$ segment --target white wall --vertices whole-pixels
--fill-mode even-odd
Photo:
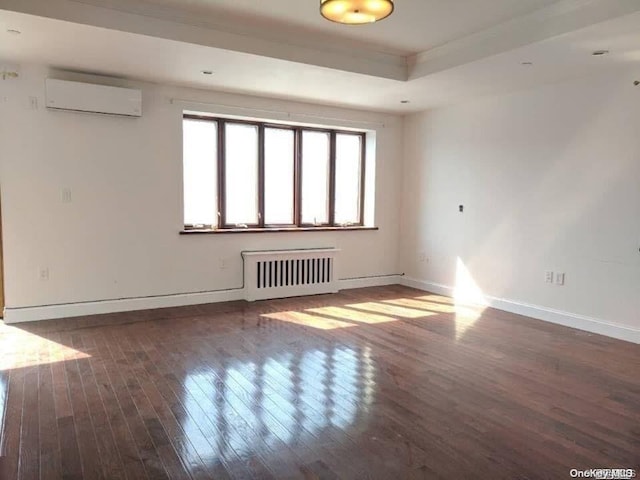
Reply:
[[[44,67],[22,65],[19,79],[0,82],[0,172],[4,245],[6,304],[9,311],[26,307],[240,288],[242,281],[241,250],[256,249],[339,246],[342,250],[338,277],[347,278],[393,274],[397,272],[399,188],[402,151],[402,121],[398,117],[235,95],[146,84],[138,85],[143,89],[144,115],[140,120],[52,111],[44,109],[44,79],[49,73]],[[181,116],[184,105],[170,103],[168,99],[175,97],[245,107],[303,113],[339,119],[323,122],[376,129],[377,144],[376,223],[380,231],[179,236],[182,225],[182,145]],[[251,110],[202,106],[201,110],[235,112],[248,115]],[[71,204],[62,203],[61,189],[71,188],[73,200]],[[49,267],[49,281],[38,280],[39,267]],[[321,123],[317,118],[290,116],[291,120]],[[37,97],[39,108],[31,108],[29,97]],[[220,257],[228,262],[227,270],[219,270]],[[73,313],[55,309],[48,316]],[[101,311],[91,307],[80,312]],[[114,81],[115,85],[137,85]]]
[[[634,72],[613,72],[607,76],[578,80],[498,97],[485,98],[408,117],[405,123],[405,164],[401,256],[401,266],[416,286],[447,290],[464,277],[457,264],[463,265],[481,293],[502,307],[625,338],[640,338],[640,87],[633,87]],[[566,272],[566,285],[562,287],[545,283],[545,271]],[[614,324],[626,328],[600,328],[595,322]],[[465,205],[465,213],[458,213],[459,204]],[[428,259],[420,262],[421,251]]]
[[[403,123],[398,117],[253,97],[157,85],[112,81],[116,84],[142,87],[145,112],[141,120],[50,111],[43,108],[45,76],[96,81],[90,77],[66,76],[40,66],[22,65],[19,80],[0,81],[0,183],[2,198],[7,311],[17,320],[158,306],[163,302],[98,302],[106,300],[238,289],[242,282],[240,251],[250,249],[338,246],[343,249],[339,278],[387,276],[404,270],[411,285],[449,292],[459,281],[461,264],[489,301],[507,299],[497,306],[552,320],[543,312],[573,316],[575,326],[640,340],[640,88],[633,86],[633,71],[548,86],[511,95],[487,98],[407,117]],[[274,119],[374,128],[377,136],[376,222],[380,231],[181,236],[182,216],[181,113],[183,108],[258,116],[255,109],[293,112],[292,116],[271,114]],[[224,294],[174,298],[166,305],[235,298]],[[544,271],[566,272],[566,285],[562,287],[544,283]],[[236,107],[170,103],[169,98],[191,99]],[[625,332],[594,328],[588,321],[619,325]],[[62,203],[61,189],[72,189],[73,203]],[[48,282],[37,279],[40,266],[51,269]],[[38,98],[38,108],[32,109],[29,97]],[[219,269],[220,258],[227,260],[228,269]],[[323,122],[309,114],[337,119]],[[350,287],[368,283],[364,281],[344,283]],[[29,308],[62,304],[62,308]],[[83,308],[66,308],[80,301]]]

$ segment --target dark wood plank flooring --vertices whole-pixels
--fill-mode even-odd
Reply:
[[[540,479],[570,478],[569,470],[602,467],[640,468],[640,346],[494,310],[455,306],[448,298],[398,286],[347,291],[334,295],[249,303],[239,302],[78,318],[9,326],[0,323],[0,357],[1,479],[332,479],[429,479],[433,478]]]

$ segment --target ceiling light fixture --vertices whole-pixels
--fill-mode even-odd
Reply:
[[[200,72],[204,75],[212,75],[213,73],[213,71],[209,70],[203,70]]]
[[[526,66],[533,66],[533,62],[521,62],[521,65]]]
[[[373,23],[383,19],[392,14],[394,10],[394,0],[320,0],[320,11],[323,17],[333,22],[350,25],[359,25]]]
[[[403,104],[408,104],[411,102],[408,100],[401,100],[400,103]]]
[[[20,35],[21,33],[21,31],[14,29],[7,29],[7,33],[14,35]]]
[[[593,54],[591,55],[596,56],[603,56],[608,54],[609,52],[609,50],[597,50],[591,53]]]

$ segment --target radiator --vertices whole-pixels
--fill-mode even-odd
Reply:
[[[336,293],[338,289],[338,283],[334,276],[336,256],[340,249],[332,248],[273,251],[248,251],[242,252],[244,264],[245,299],[248,301],[330,293]]]

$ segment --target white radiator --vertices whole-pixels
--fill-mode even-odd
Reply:
[[[340,249],[332,248],[277,251],[248,251],[242,252],[244,263],[245,300],[250,301],[329,293],[336,293],[338,289],[338,283],[334,276],[336,256]]]

